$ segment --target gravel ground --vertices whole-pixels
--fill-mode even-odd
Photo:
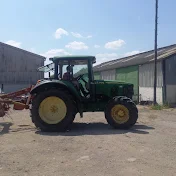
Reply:
[[[108,126],[102,113],[85,113],[84,118],[80,119],[78,115],[76,119],[71,131],[64,133],[42,133],[36,130],[29,117],[29,113],[27,110],[21,111],[12,111],[9,118],[0,119],[0,176],[51,176],[82,176],[86,175],[91,176],[128,176],[126,175],[159,176],[176,176],[176,110],[172,109],[159,111],[150,110],[147,108],[139,107],[139,119],[137,124],[130,130],[115,130]]]

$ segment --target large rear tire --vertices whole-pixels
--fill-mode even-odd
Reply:
[[[58,89],[53,89],[38,93],[38,95],[36,95],[32,101],[31,113],[32,121],[35,125],[38,128],[42,131],[52,132],[55,131],[66,131],[70,126],[73,122],[76,114],[77,113],[76,109],[76,105],[72,96],[67,91]]]
[[[113,127],[119,129],[128,129],[133,126],[136,122],[138,118],[138,111],[136,106],[134,102],[130,99],[126,97],[115,97],[109,101],[105,110],[105,117],[108,123]]]

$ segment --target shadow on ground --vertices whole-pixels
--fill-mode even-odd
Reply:
[[[111,128],[108,124],[102,123],[80,123],[76,122],[78,123],[73,123],[70,131],[64,132],[57,132],[59,133],[53,132],[46,132],[36,131],[36,134],[52,136],[73,136],[90,135],[108,135],[123,134],[130,133],[145,134],[149,134],[148,130],[151,130],[155,128],[151,127],[142,124],[138,124],[134,125],[131,129],[125,130],[120,130]]]
[[[0,122],[0,135],[6,134],[9,133],[21,132],[25,132],[36,131],[36,128],[32,126],[28,125],[18,125],[18,127],[16,127],[13,129],[9,128],[14,124],[10,122]]]
[[[16,128],[10,131],[11,132],[13,133],[18,132],[20,133],[21,131],[22,133],[25,132],[36,131],[36,128],[34,126],[28,125],[18,125],[18,128]]]
[[[14,124],[10,122],[0,122],[0,135],[2,135],[8,133],[9,133],[10,127]]]

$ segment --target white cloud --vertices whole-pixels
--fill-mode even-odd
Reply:
[[[62,35],[67,35],[68,37],[69,33],[67,31],[61,28],[58,28],[55,33],[55,37],[56,39],[60,39]]]
[[[125,41],[120,39],[119,40],[108,42],[105,44],[105,48],[108,49],[117,49],[124,45],[125,43]]]
[[[83,36],[81,34],[73,32],[71,32],[72,35],[77,38],[83,38]]]
[[[67,48],[68,48],[76,50],[88,49],[88,47],[85,43],[81,42],[73,41],[75,42],[71,42],[64,46]]]
[[[141,52],[137,50],[133,50],[135,51],[128,52],[124,54],[125,57],[130,56],[137,54],[139,54]]]
[[[93,37],[90,35],[89,35],[85,37],[83,36],[79,33],[75,32],[71,32],[72,35],[77,38],[88,38],[86,39],[91,38]]]
[[[21,46],[21,42],[17,42],[13,40],[10,40],[6,42],[6,44],[16,47],[20,48]]]
[[[115,53],[100,53],[96,55],[96,64],[95,65],[101,64],[101,63],[105,62],[119,58],[119,56]]]
[[[63,49],[53,49],[49,50],[46,52],[42,54],[41,55],[47,58],[53,57],[56,56],[68,55],[72,55],[71,54]]]
[[[49,50],[44,53],[40,54],[41,55],[47,58],[45,62],[45,65],[51,63],[51,61],[49,61],[49,58],[56,56],[70,55],[72,54],[68,52],[63,49],[51,49]]]
[[[100,46],[98,45],[94,45],[94,48],[100,48]]]

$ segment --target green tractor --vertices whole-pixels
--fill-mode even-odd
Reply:
[[[32,121],[36,127],[43,131],[64,131],[69,129],[71,124],[72,124],[77,113],[79,113],[81,118],[83,116],[83,112],[104,112],[107,122],[113,127],[119,129],[127,129],[133,126],[136,122],[138,118],[138,112],[137,108],[135,104],[132,100],[133,92],[133,85],[131,84],[121,82],[100,80],[94,80],[93,68],[93,64],[96,62],[96,58],[93,56],[65,56],[61,57],[56,57],[50,58],[51,64],[39,68],[39,71],[52,71],[55,73],[47,79],[40,80],[31,91],[32,98],[31,115]]]

